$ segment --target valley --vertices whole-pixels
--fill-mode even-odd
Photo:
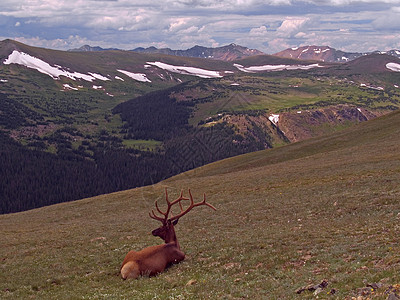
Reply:
[[[193,299],[315,299],[386,299],[400,296],[399,198],[400,164],[400,61],[397,57],[375,53],[344,63],[309,62],[265,55],[247,57],[236,61],[225,61],[113,50],[88,52],[66,52],[37,48],[7,40],[0,43],[0,258],[0,299]],[[128,251],[141,249],[162,242],[148,233],[157,226],[148,214],[154,207],[154,201],[163,199],[165,187],[172,197],[190,188],[197,202],[205,192],[208,202],[217,208],[216,212],[199,208],[175,227],[186,259],[155,277],[124,281],[118,276],[121,262]]]
[[[133,298],[148,299],[169,297],[211,299],[215,297],[261,299],[309,299],[317,297],[325,299],[368,299],[386,299],[391,294],[398,294],[400,253],[398,230],[400,207],[399,203],[400,145],[400,115],[397,111],[335,133],[271,149],[246,154],[215,162],[170,178],[157,184],[81,200],[44,207],[20,213],[0,215],[0,256],[2,260],[0,276],[0,297],[4,299],[27,298],[65,299],[70,298]],[[190,188],[197,201],[206,193],[208,202],[218,209],[214,212],[200,208],[190,216],[180,221],[176,229],[182,249],[187,255],[183,262],[152,278],[143,277],[136,280],[124,281],[118,276],[120,264],[128,251],[141,249],[162,242],[148,233],[158,225],[147,213],[153,209],[155,200],[163,201],[165,187],[173,197]],[[316,293],[303,287],[318,285],[325,281],[324,287]]]
[[[185,171],[225,158],[249,152],[271,148],[342,130],[360,122],[366,121],[398,109],[400,101],[398,59],[392,56],[374,55],[357,59],[346,64],[316,63],[264,55],[252,56],[235,61],[226,61],[133,52],[117,50],[86,52],[66,52],[37,48],[7,40],[0,43],[0,58],[2,62],[0,69],[1,88],[0,117],[4,155],[2,177],[11,181],[14,177],[23,189],[18,190],[6,184],[1,213],[19,211],[59,202],[97,195],[154,183]],[[53,167],[47,161],[57,160],[67,168],[53,184],[54,192],[40,193]],[[17,171],[9,167],[21,160],[20,156],[25,157],[23,166]],[[85,184],[69,196],[68,189],[80,182]],[[30,168],[37,175],[28,178],[23,174]],[[22,203],[29,193],[37,195],[26,204]],[[80,168],[79,174],[71,184],[69,174],[76,174]],[[90,183],[80,178],[91,177],[97,178]],[[30,156],[41,158],[34,165]]]

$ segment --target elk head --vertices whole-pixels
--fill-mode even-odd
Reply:
[[[160,227],[152,231],[153,236],[158,236],[164,240],[165,244],[148,247],[139,251],[130,251],[125,257],[120,269],[121,276],[123,279],[132,278],[136,278],[141,275],[155,275],[165,270],[169,265],[180,262],[185,258],[185,254],[180,250],[180,246],[176,237],[174,227],[178,222],[181,217],[197,206],[205,205],[215,210],[215,207],[206,202],[205,193],[202,201],[195,204],[190,189],[189,190],[189,198],[183,197],[183,191],[181,192],[180,197],[173,201],[169,201],[167,190],[166,188],[166,199],[167,207],[165,211],[161,210],[158,205],[157,200],[155,203],[157,214],[153,209],[150,214],[150,217],[163,223]],[[175,217],[172,212],[172,207],[177,204],[179,205],[180,211]],[[189,206],[185,209],[183,208],[182,201],[190,201]]]
[[[174,230],[174,226],[178,223],[178,220],[177,220],[173,222],[169,221],[164,225],[163,225],[158,228],[153,230],[152,233],[153,236],[157,236],[164,240],[166,243],[174,241],[173,240],[173,235],[171,234]]]
[[[186,214],[195,207],[198,206],[205,205],[215,210],[217,209],[210,204],[206,202],[206,197],[204,193],[202,202],[194,203],[193,197],[189,188],[189,198],[183,197],[183,190],[178,198],[171,202],[168,198],[168,192],[166,188],[165,190],[167,207],[165,212],[160,209],[157,201],[155,201],[155,207],[160,216],[158,216],[153,209],[149,215],[150,217],[161,222],[162,226],[152,231],[153,236],[158,236],[165,241],[165,243],[173,242],[177,243],[179,248],[179,244],[176,238],[174,227],[178,222],[180,218]],[[174,216],[172,212],[172,207],[177,204],[179,204],[180,212]],[[183,208],[182,201],[190,201],[190,205],[185,209]]]

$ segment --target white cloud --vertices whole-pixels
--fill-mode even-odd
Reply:
[[[399,4],[398,0],[310,0],[306,2],[309,2],[318,5],[333,5],[338,6],[342,5],[346,5],[363,4],[361,3],[368,4]],[[295,2],[297,1],[293,1],[291,2]]]
[[[78,48],[83,45],[87,44],[96,45],[97,41],[89,40],[85,38],[78,36],[70,36],[65,39],[44,39],[37,37],[25,38],[27,37],[14,37],[14,39],[20,42],[33,46],[49,48],[54,49],[67,49]],[[4,37],[4,39],[8,37]],[[103,45],[106,47],[108,46]]]
[[[259,37],[263,37],[267,35],[268,33],[266,26],[262,25],[262,26],[256,28],[252,28],[249,33],[251,35],[249,36]]]
[[[293,37],[298,38],[304,38],[308,35],[307,34],[303,32],[299,32]]]
[[[375,29],[380,30],[384,29],[399,30],[400,28],[400,7],[395,7],[388,11],[384,14],[377,14],[377,16],[373,22],[372,23]]]
[[[302,30],[302,29],[310,19],[308,18],[288,18],[283,21],[281,25],[277,30],[279,36],[286,37],[290,37],[294,36]]]
[[[173,32],[182,28],[187,25],[190,20],[190,18],[176,18],[178,19],[173,19],[171,23],[169,25],[169,31],[172,32]]]
[[[275,38],[268,41],[268,45],[270,50],[270,54],[276,53],[283,50],[291,47],[292,46],[287,40],[280,38]]]
[[[36,46],[63,49],[76,48],[86,44],[125,49],[131,49],[141,46],[169,47],[175,49],[185,49],[198,44],[206,46],[224,45],[232,42],[271,53],[277,52],[289,47],[311,44],[327,44],[338,49],[360,51],[373,48],[378,49],[382,48],[389,49],[399,44],[400,14],[399,0],[228,0],[155,0],[146,2],[139,0],[100,1],[92,0],[69,1],[63,0],[32,0],[28,1],[14,0],[1,0],[0,5],[0,36],[15,39]]]

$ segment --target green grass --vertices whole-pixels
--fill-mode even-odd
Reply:
[[[128,148],[139,149],[145,149],[154,150],[161,146],[162,144],[162,142],[154,140],[124,140],[122,144]]]
[[[45,74],[17,65],[0,65],[0,77],[8,81],[2,84],[2,92],[6,93],[42,116],[45,122],[76,127],[81,132],[92,136],[91,142],[97,142],[96,135],[105,130],[111,135],[123,139],[120,129],[122,122],[118,116],[112,116],[111,110],[118,104],[146,93],[171,87],[183,80],[188,84],[175,95],[179,101],[195,101],[196,105],[189,123],[195,126],[199,123],[224,112],[245,114],[249,111],[265,111],[269,113],[276,113],[306,109],[315,109],[341,103],[346,103],[374,110],[387,110],[400,106],[400,92],[392,86],[397,82],[400,75],[393,72],[378,74],[373,73],[370,77],[355,70],[345,76],[335,72],[335,68],[320,68],[309,71],[269,72],[254,74],[240,72],[229,62],[193,58],[159,55],[141,54],[130,51],[72,52],[58,51],[27,46],[14,41],[2,41],[0,45],[0,56],[6,58],[12,49],[16,48],[33,56],[44,59],[47,63],[60,65],[71,70],[83,73],[93,72],[109,76],[109,81],[98,80],[94,82],[76,81],[66,78],[55,80]],[[223,70],[236,72],[223,78],[203,80],[193,76],[173,74],[174,81],[161,69],[154,67],[151,72],[144,70],[143,66],[148,62],[160,60],[175,65],[188,65],[211,70]],[[278,63],[297,64],[297,61],[267,56],[259,56],[245,59],[240,63],[244,65],[258,65]],[[152,82],[144,83],[133,80],[116,70],[122,69],[134,72],[146,72]],[[385,86],[385,92],[360,87],[360,83]],[[62,90],[65,83],[75,87],[81,86],[78,91]],[[105,90],[94,90],[92,85],[101,85]],[[123,77],[125,81],[117,80],[115,76]],[[162,80],[158,75],[164,75],[167,80]],[[232,82],[239,85],[231,86]]]
[[[278,113],[284,111],[292,111],[321,108],[345,103],[368,109],[372,111],[379,110],[387,110],[400,105],[400,91],[390,88],[380,91],[361,86],[359,82],[332,76],[331,78],[320,78],[316,74],[289,73],[284,76],[278,72],[271,74],[236,75],[212,81],[208,84],[203,82],[198,83],[203,88],[199,92],[195,84],[181,93],[193,101],[212,95],[212,101],[198,103],[190,123],[195,124],[209,117],[213,117],[222,112],[237,112],[244,113],[248,111],[266,111],[272,113]]]
[[[399,235],[400,199],[400,113],[396,112],[331,135],[265,151],[256,152],[217,162],[182,174],[155,185],[14,214],[0,216],[0,299],[237,299],[314,299],[312,292],[296,293],[298,288],[328,280],[328,287],[319,294],[319,298],[336,299],[357,297],[357,290],[371,283],[382,283],[382,288],[373,291],[374,299],[386,299],[385,290],[391,285],[400,283],[400,240]],[[216,212],[203,208],[197,208],[183,218],[175,228],[183,251],[188,255],[184,261],[156,277],[123,282],[118,276],[118,269],[126,253],[132,249],[138,250],[162,241],[151,236],[150,231],[159,225],[147,216],[157,198],[162,202],[164,187],[168,187],[172,198],[181,190],[191,188],[195,198],[200,200],[204,191],[207,195],[207,200],[218,208]],[[333,295],[327,295],[333,289],[337,292]]]
[[[400,203],[400,113],[395,113],[331,135],[232,158],[211,164],[180,175],[155,185],[0,217],[0,299],[294,299],[315,298],[311,292],[296,294],[298,288],[328,280],[328,286],[318,297],[340,299],[357,296],[357,289],[365,287],[369,283],[381,282],[384,286],[373,293],[376,299],[386,299],[385,291],[390,284],[400,284],[400,245],[399,241]],[[288,109],[316,108],[327,103],[347,102],[375,109],[389,105],[397,106],[400,98],[397,90],[377,91],[359,87],[360,83],[333,77],[318,80],[312,77],[245,75],[201,82],[181,94],[194,98],[215,95],[212,101],[199,104],[192,120],[192,125],[223,110],[232,111],[263,109],[273,112]],[[66,97],[52,78],[34,71],[22,73],[16,66],[3,66],[0,75],[10,81],[4,85],[30,107],[44,113],[47,109],[67,107],[65,114],[82,133],[96,135],[96,131],[118,132],[121,121],[118,116],[105,116],[116,104],[143,93],[168,86],[158,81],[151,85],[127,84],[117,81],[103,84],[115,97],[108,96],[102,91],[94,91],[88,83],[80,95],[89,109],[77,114],[68,111],[68,107],[78,108],[71,90]],[[215,212],[204,208],[197,208],[178,223],[176,231],[183,250],[187,255],[186,260],[156,277],[123,282],[118,276],[119,267],[126,253],[133,248],[137,250],[162,242],[149,233],[158,225],[147,216],[156,198],[161,200],[166,185],[172,195],[190,187],[198,200],[205,191],[209,201],[219,209]],[[131,70],[140,69],[146,60],[154,60],[155,56],[123,55],[116,60],[102,53],[87,55],[75,53],[62,59],[61,64],[77,70],[88,68],[92,71],[102,73],[130,63]],[[158,147],[158,141],[129,141],[123,141],[127,147]],[[191,59],[190,63],[204,63],[203,68],[226,67],[226,63]],[[181,59],[170,57],[168,63],[181,65]],[[37,56],[50,54],[44,50],[35,49]],[[60,119],[60,115],[49,115],[47,120]],[[52,52],[52,59],[59,60],[58,52]],[[336,290],[335,296],[326,294],[332,289]],[[98,70],[92,70],[91,64],[100,66]],[[233,81],[241,86],[230,86]],[[396,83],[394,75],[389,79]]]

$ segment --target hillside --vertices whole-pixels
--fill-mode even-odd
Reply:
[[[210,299],[221,298],[242,299],[295,299],[314,298],[314,292],[322,299],[353,299],[350,297],[385,299],[391,294],[399,294],[400,243],[398,232],[400,205],[398,200],[400,195],[400,112],[396,112],[352,127],[337,133],[276,148],[243,155],[217,162],[188,172],[154,185],[78,201],[60,204],[20,213],[0,216],[0,257],[2,261],[0,273],[0,299],[28,298],[55,299],[86,298],[125,298],[142,299],[188,298]],[[217,207],[217,212],[199,208],[183,218],[176,227],[178,239],[188,258],[156,277],[123,282],[118,276],[118,269],[125,254],[132,249],[138,249],[161,242],[147,233],[158,225],[147,216],[156,198],[162,200],[164,186],[175,196],[180,189],[190,188],[197,200],[205,191],[208,201]],[[305,288],[310,285],[316,287],[311,292]]]
[[[347,62],[363,56],[365,54],[356,52],[354,53],[346,52],[332,48],[328,46],[317,46],[314,45],[310,46],[306,46],[291,48],[289,48],[274,54],[275,56],[282,57],[299,59],[306,60],[310,60],[330,62]]]
[[[129,51],[140,53],[155,54],[160,54],[183,57],[187,57],[204,58],[216,60],[231,61],[240,59],[246,57],[259,55],[263,55],[264,53],[260,51],[255,49],[251,49],[239,45],[231,44],[219,47],[206,47],[197,45],[189,49],[183,50],[175,50],[168,48],[162,48],[160,49],[153,46],[147,48],[139,47]],[[118,50],[119,49],[109,48],[105,49],[97,46],[93,47],[89,45],[85,45],[79,48],[69,50],[69,51],[78,52]]]
[[[232,43],[228,45],[220,47],[211,48],[197,45],[189,49],[183,50],[174,50],[167,48],[158,49],[154,47],[144,48],[137,48],[131,51],[142,53],[156,53],[187,57],[193,57],[213,59],[215,60],[232,61],[240,59],[247,57],[259,55],[263,55],[264,53],[260,51],[255,49],[251,49],[238,45]]]
[[[358,52],[347,52],[340,50],[335,49],[328,46],[319,46],[312,45],[292,48],[289,48],[272,55],[279,57],[297,59],[330,62],[336,62],[345,63],[356,59],[365,56],[373,54],[384,54],[400,58],[400,51],[398,50],[383,51],[365,52],[364,53]]]
[[[16,212],[42,206],[151,184],[180,173],[228,157],[283,145],[340,130],[398,109],[400,102],[400,60],[387,55],[372,55],[363,57],[345,64],[320,63],[283,58],[267,55],[259,55],[229,62],[225,61],[115,50],[78,52],[60,51],[33,47],[9,40],[0,42],[0,175],[3,179],[0,195],[0,213]],[[49,175],[56,169],[56,176]]]

